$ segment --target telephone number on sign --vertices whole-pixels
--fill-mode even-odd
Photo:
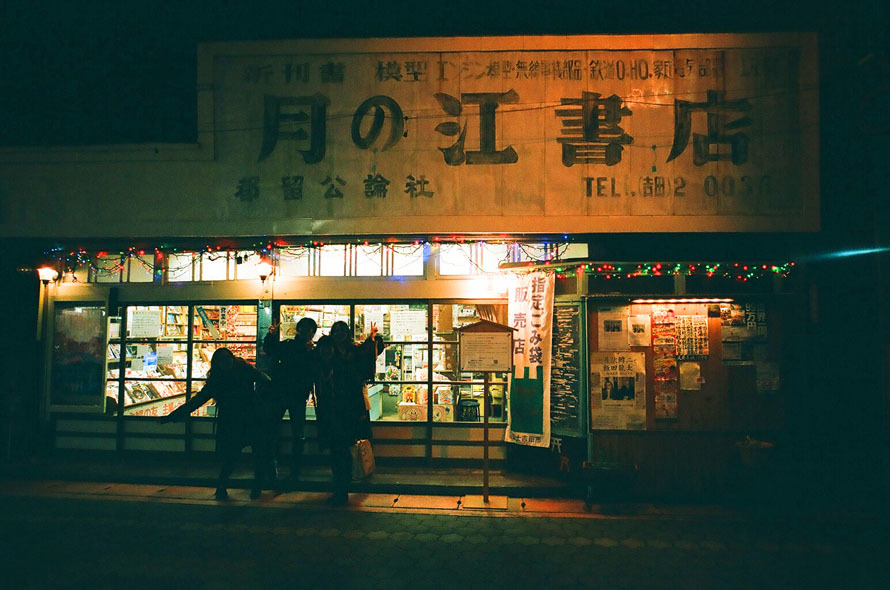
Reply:
[[[679,197],[686,197],[691,190],[701,190],[704,195],[711,197],[728,197],[758,195],[769,195],[772,191],[772,175],[743,175],[739,176],[727,175],[719,176],[707,175],[699,187],[690,186],[685,176],[665,176],[653,175],[639,177],[637,183],[633,183],[628,176],[623,179],[609,176],[583,178],[586,197],[619,197],[623,196],[653,198],[670,196]]]

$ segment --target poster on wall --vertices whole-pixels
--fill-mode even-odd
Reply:
[[[653,347],[656,354],[667,355],[671,356],[676,355],[677,347],[677,343],[676,316],[673,309],[661,306],[653,306],[652,321],[652,331]]]
[[[145,370],[145,363],[146,355],[151,352],[151,348],[149,345],[137,344],[133,355],[131,359],[131,364],[130,369],[133,371],[141,371]]]
[[[81,408],[103,408],[105,392],[106,333],[107,325],[105,305],[79,304],[75,306],[57,304],[54,311],[53,340],[50,387],[50,405],[55,407],[74,406]]]
[[[598,352],[591,354],[590,361],[589,395],[590,403],[590,422],[592,430],[646,430],[646,374],[645,353],[627,352]]]
[[[684,390],[700,390],[704,379],[701,374],[701,367],[699,362],[681,362],[679,371],[680,377],[680,388]]]
[[[768,392],[775,392],[779,390],[780,386],[780,372],[778,363],[772,362],[755,362],[756,380],[756,388],[759,393]]]
[[[581,307],[577,304],[554,305],[553,341],[551,369],[550,408],[552,433],[573,436],[581,436],[581,419],[583,415],[581,404],[582,395],[581,386],[584,369],[581,365]]]
[[[677,323],[677,352],[680,359],[685,360],[706,360],[709,355],[709,342],[707,316],[703,315],[681,315],[676,317]]]
[[[645,314],[633,315],[628,318],[628,330],[630,346],[635,347],[647,347],[651,346],[651,319],[649,315]]]
[[[656,383],[654,400],[655,404],[655,420],[673,420],[677,419],[678,411],[678,392],[676,386],[676,382],[660,384]]]
[[[679,375],[677,359],[678,346],[677,317],[674,311],[670,306],[662,305],[654,305],[652,311],[653,360],[655,373],[654,386],[655,416],[656,420],[676,420],[678,415],[678,407]]]
[[[750,316],[753,311],[755,336],[758,338],[767,338],[767,324],[765,304],[761,303],[753,305],[753,310],[750,310],[746,307],[746,311]]]
[[[615,307],[599,307],[597,311],[598,341],[598,349],[606,351],[623,351],[629,349],[628,322],[629,306],[619,306]]]
[[[735,342],[756,339],[762,339],[768,337],[767,322],[767,314],[765,304],[761,303],[729,304],[720,304],[721,328],[722,332],[721,339],[725,342]]]
[[[678,403],[679,376],[677,358],[671,355],[655,355],[653,361],[654,373],[654,385],[655,419],[660,420],[677,419]]]
[[[513,337],[513,371],[510,377],[508,398],[509,410],[505,441],[529,446],[550,447],[550,378],[552,343],[552,327],[554,284],[554,273],[534,272],[515,277],[508,294],[508,324],[516,330]]]

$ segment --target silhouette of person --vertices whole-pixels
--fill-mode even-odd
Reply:
[[[260,496],[264,481],[270,476],[271,462],[268,435],[262,427],[270,410],[256,390],[269,382],[269,378],[242,358],[236,357],[228,348],[220,347],[213,353],[206,383],[199,393],[161,419],[161,423],[182,419],[214,397],[217,407],[216,450],[221,461],[221,465],[215,497],[220,500],[228,498],[227,485],[236,461],[245,446],[251,446],[254,463],[254,481],[250,496],[253,500]]]
[[[350,327],[344,322],[338,321],[333,324],[328,335],[321,338],[317,344],[319,372],[316,381],[316,387],[319,439],[320,445],[330,447],[333,493],[328,502],[335,505],[344,505],[348,503],[348,488],[352,475],[352,448],[358,440],[371,438],[370,418],[363,394],[363,384],[374,377],[376,357],[384,350],[383,339],[377,333],[377,327],[372,322],[369,337],[359,344],[352,342]]]
[[[279,341],[280,323],[276,322],[269,327],[269,332],[264,338],[263,349],[272,358],[271,378],[280,405],[275,423],[269,425],[272,431],[278,433],[278,424],[283,418],[285,411],[288,411],[292,440],[290,470],[285,487],[290,489],[299,478],[305,441],[306,404],[312,390],[314,379],[315,352],[312,340],[317,330],[317,324],[312,318],[304,317],[297,322],[295,339],[291,340]],[[277,445],[273,444],[273,452]]]

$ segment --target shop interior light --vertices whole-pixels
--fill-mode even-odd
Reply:
[[[642,299],[633,299],[631,303],[640,304],[690,303],[730,303],[735,300],[731,298],[660,298],[656,299],[652,298]]]
[[[40,279],[44,285],[48,285],[49,282],[55,281],[59,274],[54,268],[48,266],[44,266],[37,269],[38,274]]]

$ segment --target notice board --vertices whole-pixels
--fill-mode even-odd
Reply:
[[[552,337],[553,344],[551,366],[551,390],[550,395],[551,431],[558,434],[580,436],[582,431],[581,426],[581,351],[581,307],[577,302],[567,304],[555,304]]]

